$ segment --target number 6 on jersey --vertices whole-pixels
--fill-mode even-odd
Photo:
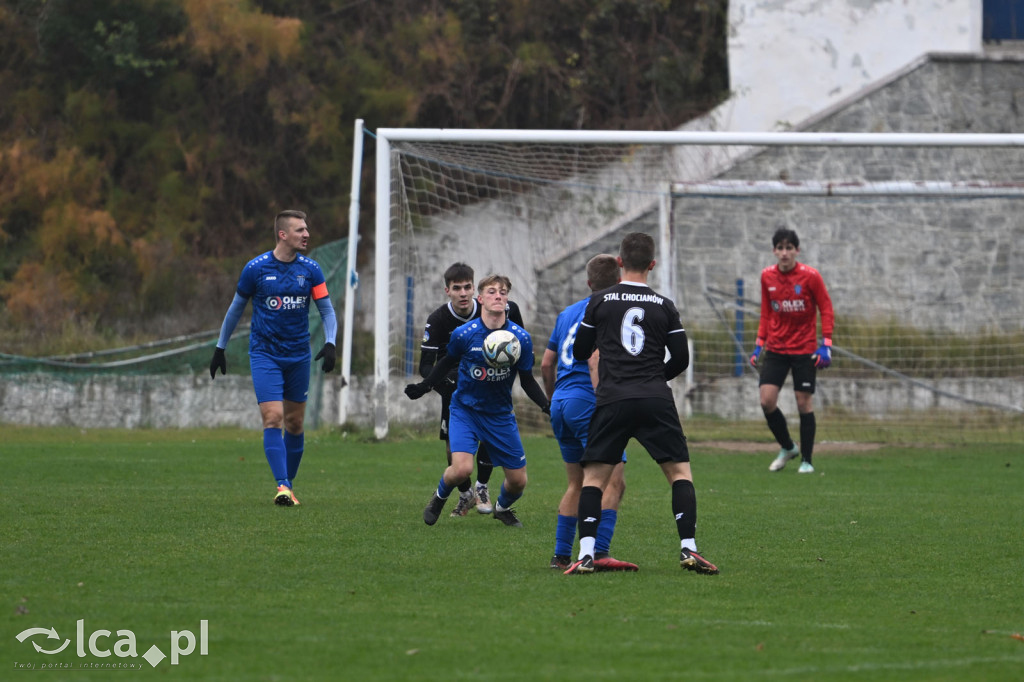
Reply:
[[[644,310],[638,307],[634,307],[627,310],[622,319],[622,323],[620,331],[622,347],[632,356],[638,356],[644,348],[645,335],[644,330],[638,323],[644,319]]]

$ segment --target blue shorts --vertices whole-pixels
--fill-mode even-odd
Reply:
[[[450,451],[476,453],[479,442],[485,444],[493,465],[508,469],[520,469],[526,466],[526,457],[522,445],[518,426],[513,412],[502,414],[481,414],[475,411],[467,410],[453,403],[450,408],[449,433]]]
[[[556,397],[551,404],[550,420],[554,434],[559,445],[563,461],[567,463],[579,463],[586,446],[591,417],[595,408],[595,401],[572,397],[563,399]],[[622,461],[626,462],[626,454],[623,450]]]
[[[282,358],[263,353],[250,353],[251,374],[258,403],[287,400],[293,402],[303,403],[307,401],[310,378],[311,356],[307,354],[301,358]]]

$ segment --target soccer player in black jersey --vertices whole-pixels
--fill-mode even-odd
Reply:
[[[696,497],[692,479],[688,449],[668,381],[679,375],[689,364],[687,338],[674,303],[646,285],[648,274],[655,264],[655,242],[647,233],[630,233],[621,241],[618,263],[622,270],[621,283],[591,295],[576,335],[573,353],[578,362],[589,359],[596,345],[599,355],[596,406],[590,425],[586,448],[581,460],[584,476],[578,511],[580,546],[578,558],[564,573],[569,574],[592,573],[603,493],[629,439],[635,437],[662,469],[672,488],[671,501],[681,545],[680,562],[682,568],[704,574],[717,574],[720,570],[695,551]],[[665,361],[666,348],[671,356]]]
[[[436,363],[446,355],[446,349],[452,333],[459,326],[482,315],[476,296],[473,269],[465,263],[458,262],[451,265],[444,273],[445,292],[449,300],[435,310],[428,316],[422,340],[419,373],[424,379],[428,376]],[[476,454],[477,468],[477,480],[474,487],[470,479],[459,484],[460,498],[450,516],[465,516],[469,509],[475,505],[480,514],[491,514],[493,510],[488,485],[493,468],[486,446],[481,442]],[[458,370],[457,366],[450,373],[445,384],[445,390],[437,390],[442,399],[441,418],[439,438],[445,442],[447,461],[450,466],[452,459],[449,438],[450,398],[455,389]],[[508,319],[519,326],[523,326],[522,315],[517,304],[508,300],[506,312]]]

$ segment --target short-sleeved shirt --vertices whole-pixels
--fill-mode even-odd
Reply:
[[[252,301],[253,309],[249,350],[279,357],[294,357],[310,353],[309,312],[310,301],[329,296],[322,269],[314,260],[300,254],[291,262],[278,261],[269,250],[253,259],[243,268],[237,287],[238,294]]]
[[[513,366],[501,370],[490,367],[484,359],[482,349],[484,340],[493,330],[487,328],[479,318],[456,328],[447,346],[447,355],[459,359],[457,387],[452,399],[452,405],[488,414],[510,413],[513,409],[511,390],[518,371],[531,371],[534,363],[532,340],[530,334],[520,326],[507,320],[502,328],[518,336],[521,346],[520,360]]]
[[[577,329],[582,319],[589,299],[584,299],[569,306],[558,315],[547,348],[557,354],[558,360],[556,366],[556,380],[553,398],[578,398],[594,402],[595,397],[588,363],[574,360],[573,349]]]
[[[757,336],[765,341],[765,349],[780,354],[797,355],[814,353],[817,347],[817,317],[820,310],[823,337],[832,338],[834,322],[834,314],[831,300],[820,273],[816,269],[798,262],[789,272],[782,272],[777,264],[764,269],[761,274],[761,313]]]
[[[657,397],[673,401],[673,396],[665,377],[665,358],[668,339],[671,334],[685,333],[675,303],[642,283],[624,281],[610,288],[594,293],[588,301],[581,325],[596,329],[596,346],[600,353],[596,394],[596,402],[599,406],[623,400]]]

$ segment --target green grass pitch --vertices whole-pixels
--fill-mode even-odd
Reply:
[[[722,569],[717,577],[681,571],[668,487],[657,466],[632,445],[613,554],[640,564],[640,572],[566,576],[548,568],[564,470],[553,438],[527,437],[530,483],[517,507],[525,528],[508,528],[488,517],[449,518],[452,500],[435,527],[425,526],[420,515],[443,468],[443,445],[432,437],[377,443],[334,432],[307,433],[306,455],[294,488],[303,506],[281,509],[270,503],[274,489],[257,431],[90,431],[1,427],[0,448],[6,496],[0,531],[3,560],[0,669],[9,680],[483,680],[845,680],[998,681],[1024,677],[1024,593],[1024,448],[1010,443],[933,448],[885,447],[869,452],[817,455],[815,475],[766,471],[775,450],[766,442],[760,454],[738,454],[691,443],[699,515],[698,548]],[[153,645],[169,656],[172,632],[198,634],[205,619],[209,648],[152,666],[140,657]],[[96,649],[113,651],[122,631],[132,631],[139,657],[96,657],[75,635],[79,619],[86,639],[98,631]],[[37,634],[17,639],[26,629],[53,627],[56,639]],[[39,654],[33,644],[48,650],[72,639],[60,654]],[[141,669],[96,669],[89,666],[131,663]]]

